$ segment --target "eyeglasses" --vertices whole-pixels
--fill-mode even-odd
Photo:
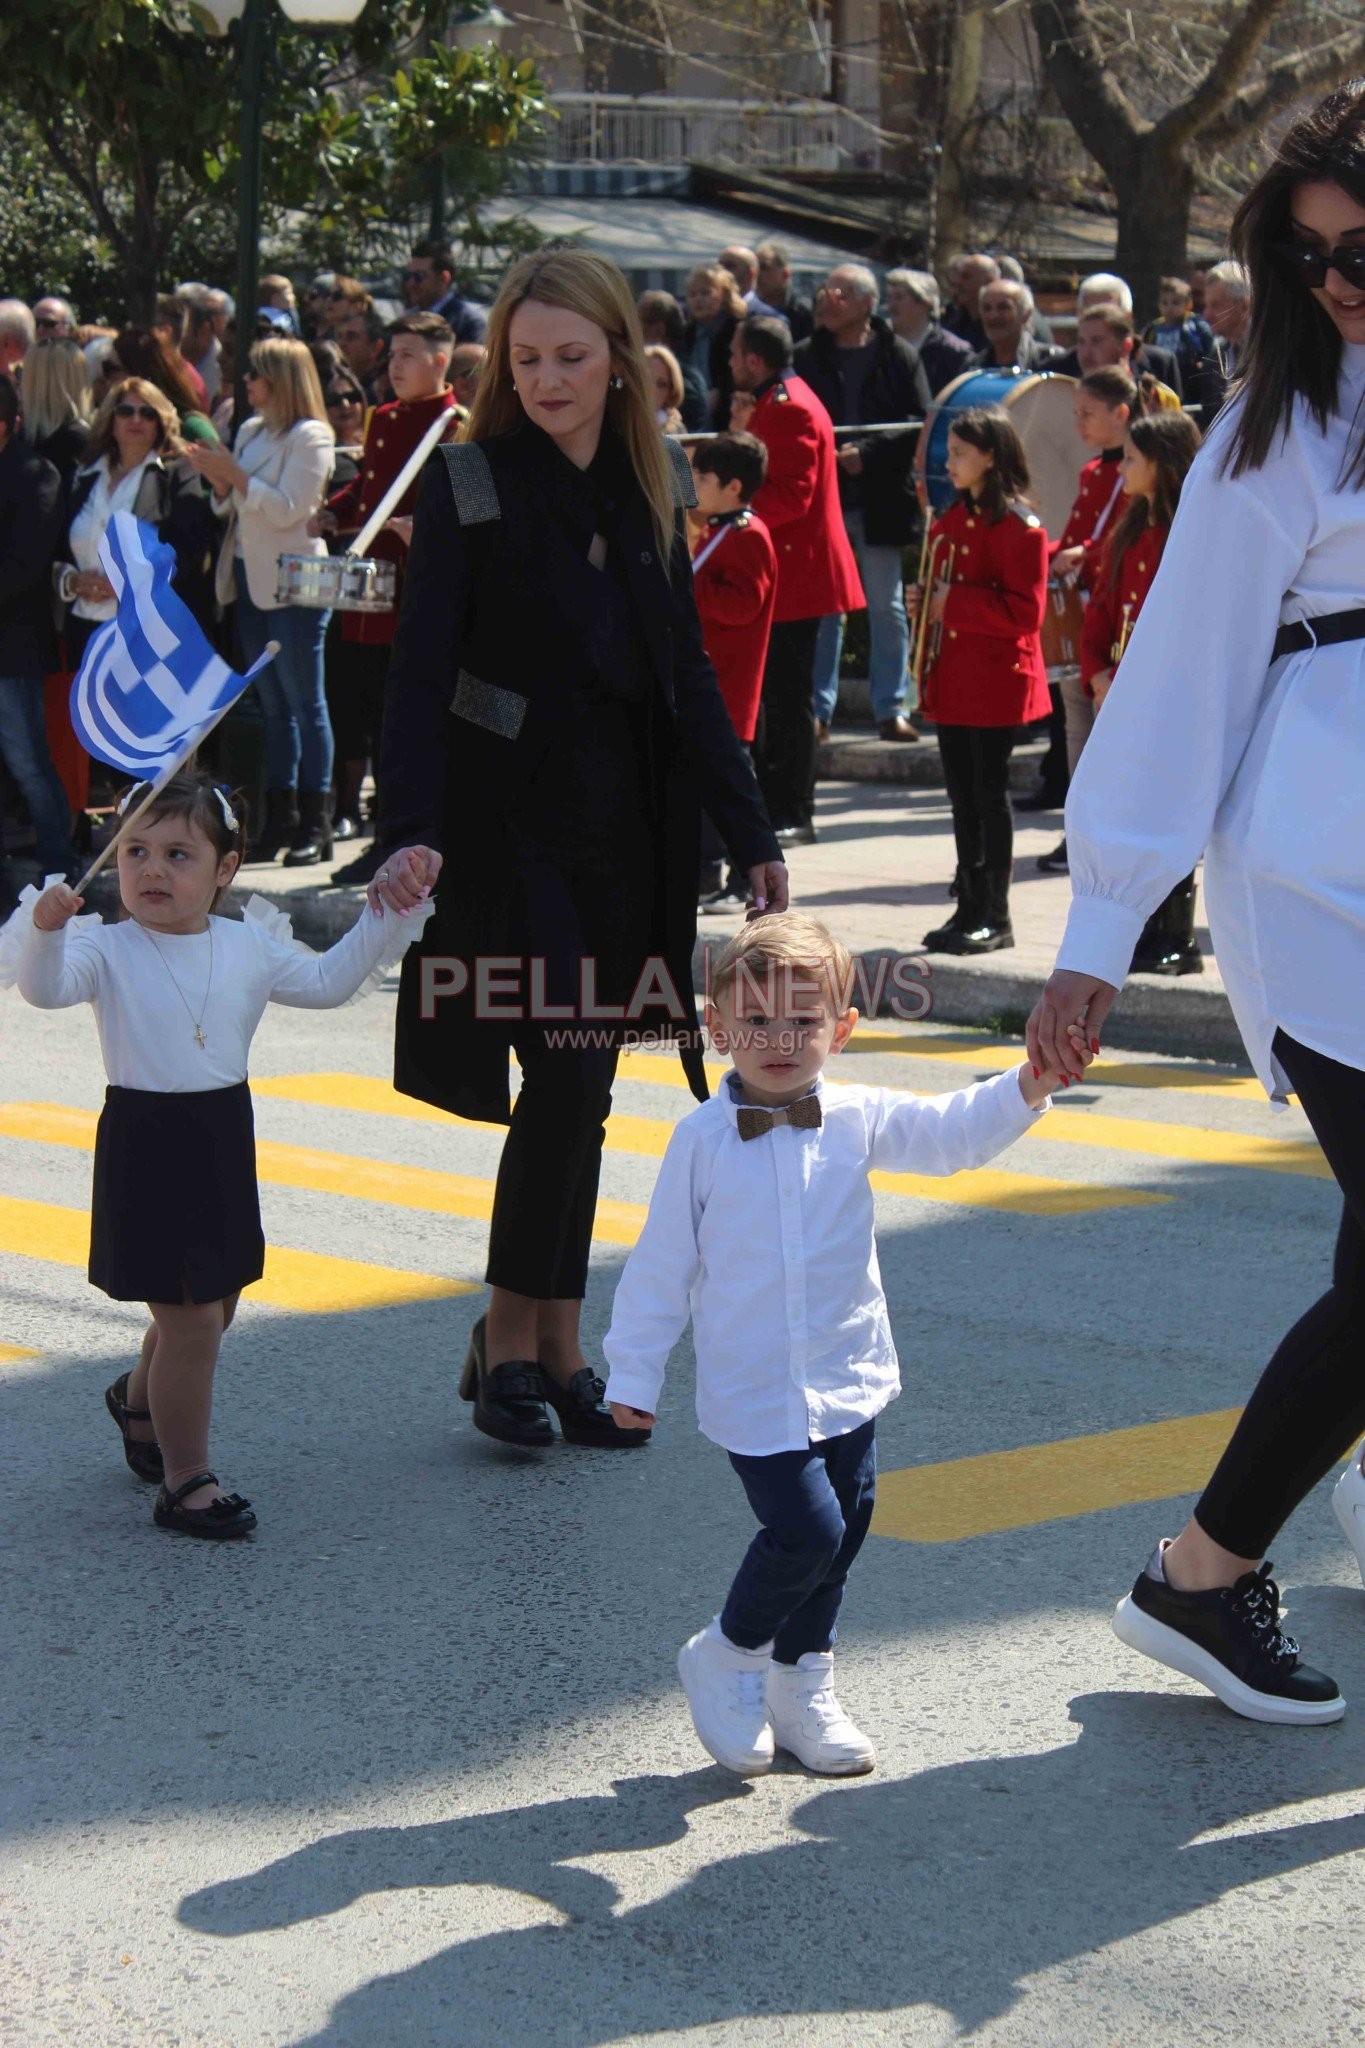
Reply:
[[[1329,252],[1319,250],[1297,240],[1271,243],[1269,253],[1284,271],[1313,290],[1324,286],[1329,269],[1334,270],[1353,288],[1365,291],[1365,244],[1341,244]]]
[[[158,424],[160,416],[155,409],[148,405],[138,405],[130,403],[118,403],[114,409],[115,417],[126,420],[137,419]]]
[[[422,283],[426,281],[430,273],[424,270],[416,270],[410,269],[402,272],[402,281],[406,283]]]
[[[364,402],[360,394],[353,392],[332,392],[325,395],[326,409],[361,408]]]

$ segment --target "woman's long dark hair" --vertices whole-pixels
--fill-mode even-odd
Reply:
[[[1022,439],[1007,412],[995,406],[975,406],[950,416],[949,432],[968,445],[994,457],[994,465],[983,480],[976,504],[989,525],[1001,521],[1012,501],[1027,494],[1031,480]],[[969,493],[959,493],[956,503],[969,502]]]
[[[1332,181],[1365,206],[1365,76],[1341,85],[1286,132],[1272,164],[1242,200],[1233,223],[1229,245],[1251,274],[1251,313],[1244,369],[1238,380],[1243,402],[1223,465],[1234,477],[1264,464],[1277,437],[1287,429],[1295,400],[1302,397],[1323,429],[1336,404],[1342,353],[1341,333],[1304,284],[1279,268],[1269,250],[1274,242],[1292,240],[1291,205],[1294,188],[1308,180]],[[1365,487],[1365,437],[1363,433],[1344,472],[1357,488]]]
[[[1130,500],[1107,545],[1104,569],[1105,587],[1112,592],[1118,584],[1124,551],[1150,526],[1169,527],[1173,521],[1183,483],[1203,438],[1193,420],[1183,412],[1169,410],[1132,420],[1126,434],[1140,454],[1157,465],[1157,486],[1152,496],[1138,495]]]
[[[121,330],[112,346],[112,350],[126,375],[143,379],[153,385],[167,397],[182,419],[202,410],[197,397],[178,364],[177,358],[161,335],[153,329],[129,325]]]

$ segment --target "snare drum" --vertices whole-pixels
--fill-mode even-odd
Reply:
[[[396,598],[396,564],[392,561],[342,554],[337,556],[282,554],[278,560],[276,600],[280,604],[365,613],[393,611]]]
[[[916,475],[935,513],[947,508],[955,496],[946,468],[948,434],[956,413],[974,406],[999,406],[1008,412],[1020,435],[1029,464],[1031,480],[1028,496],[1051,539],[1060,537],[1078,488],[1080,469],[1090,456],[1074,425],[1073,404],[1076,380],[1064,376],[998,369],[980,369],[963,373],[943,388],[930,412],[916,452]]]
[[[1050,669],[1079,664],[1081,635],[1085,609],[1084,601],[1076,584],[1064,584],[1054,579],[1048,582],[1048,600],[1041,631],[1041,639],[1045,666]]]

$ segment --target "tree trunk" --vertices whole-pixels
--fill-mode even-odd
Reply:
[[[940,127],[941,147],[932,232],[932,261],[940,273],[952,256],[969,248],[968,163],[976,122],[976,105],[980,82],[985,16],[982,6],[952,6],[948,31],[951,42]]]
[[[1135,321],[1139,328],[1157,315],[1159,281],[1163,275],[1185,275],[1190,215],[1195,186],[1195,169],[1187,149],[1159,146],[1151,133],[1137,142],[1122,175],[1111,177],[1118,204],[1115,270],[1128,281],[1133,292]]]
[[[138,162],[132,182],[133,207],[127,244],[124,255],[129,320],[139,324],[149,324],[154,316],[157,293],[161,287],[162,231],[158,217],[157,198],[160,181],[160,165],[152,160],[143,159]]]

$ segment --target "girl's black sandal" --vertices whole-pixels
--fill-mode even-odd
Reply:
[[[173,1532],[214,1540],[225,1540],[244,1537],[257,1527],[257,1519],[248,1501],[238,1494],[219,1495],[205,1507],[192,1509],[181,1506],[185,1496],[206,1485],[217,1485],[217,1475],[211,1472],[204,1472],[193,1476],[171,1493],[162,1485],[154,1507],[154,1520],[157,1526]]]
[[[132,1420],[150,1420],[150,1410],[134,1410],[126,1405],[126,1396],[130,1374],[125,1373],[106,1390],[104,1398],[107,1409],[119,1428],[123,1439],[125,1457],[129,1467],[138,1478],[150,1483],[160,1483],[164,1477],[163,1455],[160,1446],[153,1440],[137,1440],[130,1436],[129,1425]]]

